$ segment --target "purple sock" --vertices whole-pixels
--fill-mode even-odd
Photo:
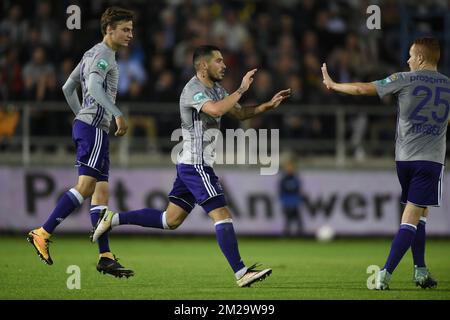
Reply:
[[[72,188],[60,197],[55,208],[43,226],[46,231],[51,234],[60,223],[71,213],[82,204],[84,200],[80,193],[76,189]]]
[[[90,213],[91,223],[94,228],[98,220],[100,212],[104,209],[108,207],[105,206],[95,205],[91,205],[90,208]],[[110,251],[108,237],[108,231],[100,236],[97,242],[99,247],[99,253],[111,252]]]
[[[150,227],[155,228],[164,229],[163,218],[163,212],[159,210],[148,208],[138,210],[121,213],[119,213],[119,224],[122,225],[126,224],[137,225],[145,227]]]
[[[215,225],[216,235],[218,243],[222,251],[229,263],[234,272],[235,273],[240,270],[244,268],[245,266],[239,254],[238,245],[235,233],[232,222],[227,222],[219,223]]]
[[[425,262],[425,242],[426,234],[425,230],[426,222],[422,220],[420,220],[418,225],[417,228],[416,235],[413,242],[411,247],[413,256],[414,265],[418,266],[419,267],[426,267]]]
[[[383,269],[386,269],[391,275],[395,269],[406,252],[410,248],[415,236],[416,232],[416,227],[409,224],[401,224],[399,230],[392,243],[390,252],[386,263]]]

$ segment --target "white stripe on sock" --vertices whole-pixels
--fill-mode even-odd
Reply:
[[[162,220],[163,228],[166,229],[170,229],[169,225],[167,224],[166,215],[166,211],[164,211],[162,215]]]
[[[215,226],[220,224],[227,223],[233,223],[233,220],[230,218],[222,220],[221,220],[213,224],[215,225]]]
[[[119,225],[120,225],[119,214],[117,213],[115,213],[112,218],[111,221],[111,228],[115,227]]]
[[[418,227],[412,224],[406,223],[401,223],[401,227],[403,225],[407,225],[413,227],[414,229],[418,229],[416,228]]]
[[[68,191],[73,194],[76,198],[78,201],[80,205],[84,202],[84,198],[83,197],[76,189],[73,188]]]
[[[90,210],[90,211],[99,210],[107,209],[109,207],[102,205],[97,205],[99,206],[92,207]]]
[[[427,218],[425,217],[420,217],[420,221],[422,221],[426,223],[427,222]]]

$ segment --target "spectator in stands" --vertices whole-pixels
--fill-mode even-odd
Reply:
[[[132,81],[137,81],[141,87],[144,86],[147,80],[147,75],[146,71],[144,67],[138,60],[134,60],[130,59],[130,54],[129,49],[125,47],[119,51],[119,57],[117,61],[120,76],[118,86],[118,94],[121,96],[128,94],[130,85]]]
[[[19,46],[25,43],[27,35],[28,25],[27,21],[22,18],[22,8],[18,5],[13,5],[10,9],[7,16],[0,24],[0,32],[4,32],[9,35],[10,38],[13,45]]]
[[[56,92],[56,79],[54,66],[46,61],[46,53],[43,47],[39,47],[34,50],[32,58],[25,66],[23,72],[23,76],[25,87],[25,94],[29,99],[34,100],[41,101],[45,99],[51,99]]]
[[[22,72],[22,67],[18,58],[18,51],[15,47],[11,47],[0,60],[0,101],[17,100],[21,99],[24,83],[23,85]]]

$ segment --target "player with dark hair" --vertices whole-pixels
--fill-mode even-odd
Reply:
[[[212,46],[201,46],[196,49],[193,56],[193,63],[197,74],[185,85],[180,98],[180,104],[181,126],[183,130],[183,148],[178,156],[177,165],[177,177],[169,196],[169,205],[164,212],[154,209],[147,208],[139,210],[121,213],[104,210],[104,218],[100,219],[97,227],[93,235],[93,241],[112,228],[124,224],[140,225],[140,226],[172,230],[181,225],[197,203],[208,213],[214,222],[217,240],[236,277],[238,286],[243,287],[250,286],[253,282],[263,279],[271,273],[272,269],[255,270],[256,266],[246,267],[240,256],[231,213],[227,207],[226,200],[218,178],[215,174],[212,167],[215,160],[214,152],[204,152],[206,147],[210,148],[215,145],[216,140],[210,129],[219,129],[221,117],[228,113],[241,120],[247,119],[275,108],[290,95],[290,89],[280,91],[269,101],[255,107],[241,107],[238,102],[251,85],[256,69],[250,71],[243,77],[240,87],[229,95],[220,84],[226,69],[223,57],[219,48]]]
[[[440,55],[439,42],[434,38],[421,38],[414,41],[409,51],[410,56],[408,60],[410,71],[396,73],[382,80],[369,83],[335,83],[328,74],[326,64],[322,65],[323,81],[327,88],[332,90],[353,95],[379,95],[381,98],[389,94],[395,95],[398,100],[398,114],[395,157],[398,177],[402,188],[401,201],[405,206],[402,217],[400,228],[392,243],[391,249],[384,268],[379,272],[376,282],[376,289],[381,290],[389,289],[389,282],[393,272],[408,249],[411,248],[414,262],[414,280],[417,286],[424,288],[432,288],[437,286],[437,282],[433,279],[425,264],[425,226],[428,213],[428,207],[440,207],[442,196],[442,182],[446,149],[446,135],[449,118],[450,100],[450,79],[438,72],[437,67]]]
[[[97,223],[100,211],[107,208],[109,193],[108,181],[109,165],[109,147],[108,134],[111,121],[114,116],[117,127],[115,136],[124,136],[127,130],[127,125],[122,113],[115,104],[119,73],[115,57],[116,51],[121,47],[126,47],[132,38],[133,22],[133,12],[116,7],[110,7],[103,14],[101,18],[101,31],[103,35],[103,41],[97,44],[86,52],[80,62],[72,72],[62,89],[66,99],[75,116],[72,135],[77,151],[78,183],[61,197],[47,221],[39,228],[29,232],[27,239],[35,248],[41,259],[48,265],[53,264],[49,250],[49,238],[59,224],[88,198],[92,197],[90,210],[91,222],[93,226]],[[109,246],[108,235],[104,234],[98,241],[100,256],[97,266],[99,272],[111,274],[117,277],[132,276],[134,272],[122,266],[111,252]],[[80,104],[76,89],[81,85],[82,92],[82,103]]]

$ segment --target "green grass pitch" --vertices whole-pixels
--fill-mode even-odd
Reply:
[[[87,237],[55,235],[49,250],[55,263],[49,267],[40,261],[31,245],[22,237],[2,236],[0,248],[0,299],[7,299],[184,299],[219,300],[278,299],[287,300],[296,299],[450,299],[450,240],[435,239],[427,241],[426,263],[439,283],[438,288],[425,290],[415,287],[412,281],[412,257],[409,251],[398,267],[391,282],[391,290],[381,292],[367,289],[367,266],[384,264],[390,245],[390,239],[365,239],[337,240],[330,243],[318,243],[311,239],[239,238],[240,253],[248,266],[256,261],[273,268],[273,274],[263,282],[258,282],[250,288],[238,288],[232,273],[214,238],[164,237],[142,236],[113,236],[110,242],[114,253],[120,258],[120,263],[135,270],[135,277],[121,279],[98,273],[95,268],[97,257],[97,246],[90,243]],[[66,283],[71,274],[65,273],[71,264],[80,267],[81,289],[68,289]]]

